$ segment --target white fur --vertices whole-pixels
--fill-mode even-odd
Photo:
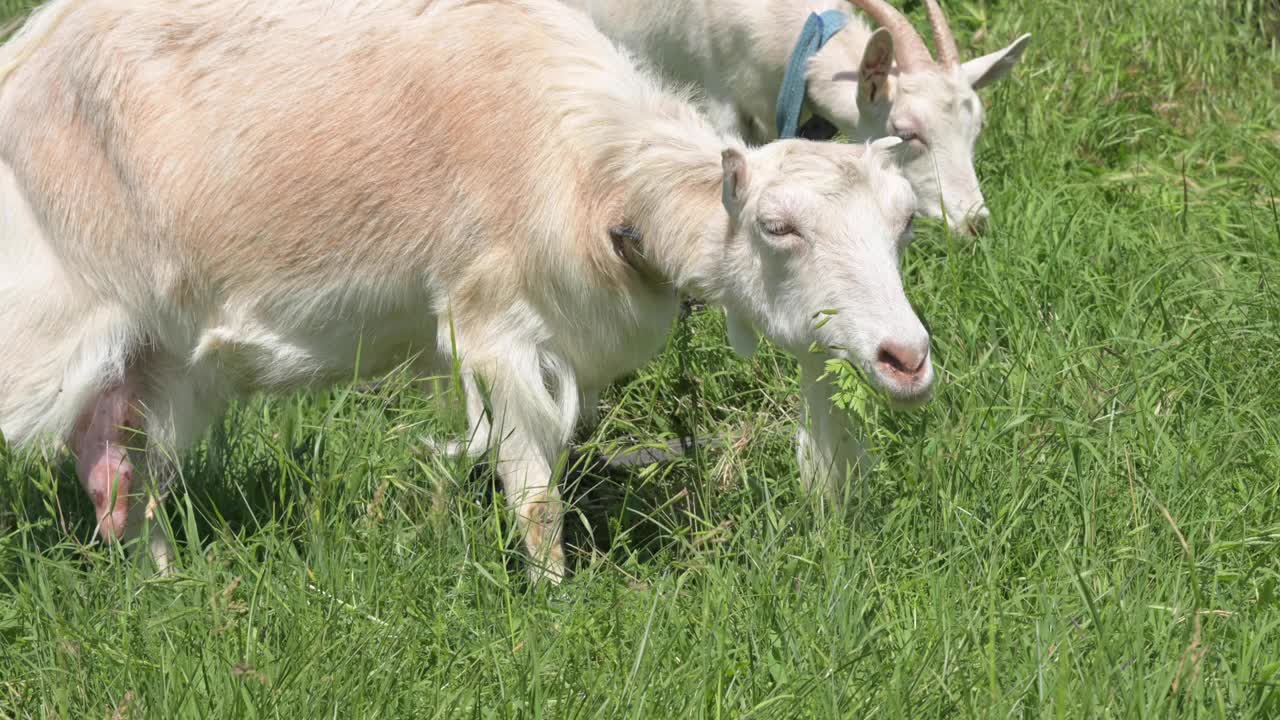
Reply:
[[[121,340],[130,334],[129,322],[119,307],[94,304],[75,288],[75,282],[49,250],[30,208],[9,167],[0,163],[0,256],[0,306],[4,312],[6,336],[23,342],[0,342],[0,429],[8,441],[18,445],[69,427],[99,386],[123,375],[124,359],[120,352]]]
[[[888,341],[927,353],[928,337],[903,293],[898,265],[915,199],[889,148],[789,141],[750,150],[707,124],[686,97],[664,90],[593,28],[587,18],[549,0],[289,0],[253,6],[187,1],[55,3],[67,16],[53,31],[20,38],[23,59],[0,90],[0,260],[0,429],[14,442],[69,438],[94,395],[129,380],[154,455],[174,455],[193,443],[232,398],[258,391],[281,392],[385,372],[410,358],[419,372],[443,372],[460,363],[474,436],[465,450],[496,447],[497,468],[539,574],[562,576],[561,505],[553,471],[583,409],[607,383],[641,365],[662,347],[684,289],[730,310],[744,324],[807,360],[813,343],[858,365],[891,397],[909,403],[928,397],[931,369],[907,382],[887,371],[877,352]],[[640,269],[616,254],[607,229],[625,221],[641,234]],[[492,426],[484,428],[479,382],[489,391]],[[797,232],[774,236],[768,223],[792,225]],[[818,329],[820,310],[839,312]]]

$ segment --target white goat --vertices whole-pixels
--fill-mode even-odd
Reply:
[[[465,379],[490,388],[497,467],[538,575],[562,577],[561,502],[552,472],[578,417],[580,401],[659,351],[678,309],[677,290],[688,290],[737,313],[819,373],[824,358],[808,353],[812,342],[861,367],[888,396],[907,404],[927,399],[933,378],[926,333],[904,295],[898,267],[915,201],[909,184],[887,155],[895,140],[862,146],[790,140],[750,150],[709,126],[690,103],[642,73],[580,14],[550,0],[286,0],[258,5],[190,0],[76,3],[56,0],[29,21],[30,30],[0,50],[0,66],[16,65],[0,93],[0,431],[16,445],[46,439],[68,441],[106,540],[134,537],[163,493],[160,461],[192,444],[234,397],[257,391],[287,391],[385,371],[416,353],[421,373],[448,370],[456,347]],[[168,543],[152,535],[151,552],[164,564]],[[133,432],[145,434],[146,451],[129,448]],[[840,311],[819,327],[818,311]]]
[[[917,195],[920,214],[945,218],[952,227],[965,232],[977,231],[989,216],[973,165],[974,147],[983,124],[983,106],[974,91],[1007,75],[1018,61],[1030,37],[1026,34],[1001,50],[961,64],[953,35],[935,0],[925,0],[939,61],[935,64],[923,41],[903,15],[884,0],[850,0],[883,27],[875,32],[841,0],[564,0],[588,13],[604,33],[655,65],[670,80],[694,85],[704,93],[710,113],[721,129],[732,129],[757,144],[778,138],[777,102],[788,62],[809,14],[835,10],[853,16],[805,65],[806,97],[802,117],[820,116],[855,142],[895,135],[907,142],[904,170]]]

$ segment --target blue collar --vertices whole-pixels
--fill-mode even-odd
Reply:
[[[838,32],[848,23],[848,16],[841,11],[831,10],[819,14],[811,13],[807,19],[790,57],[778,97],[776,111],[776,127],[781,138],[796,137],[798,124],[806,94],[805,70],[809,59],[814,55]]]

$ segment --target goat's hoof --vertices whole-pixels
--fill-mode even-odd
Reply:
[[[528,571],[530,582],[535,585],[544,584],[555,587],[561,584],[567,576],[567,572],[563,552],[556,552],[547,561],[540,563],[531,559]]]
[[[466,444],[456,441],[444,441],[431,436],[424,435],[420,438],[419,447],[420,453],[438,455],[447,460],[455,461],[469,455]]]

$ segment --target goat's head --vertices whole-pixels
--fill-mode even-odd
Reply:
[[[965,233],[977,232],[985,223],[988,213],[973,165],[974,148],[983,124],[983,107],[975,91],[1006,76],[1017,63],[1031,36],[1024,35],[1003,49],[961,64],[955,40],[936,0],[925,0],[939,60],[935,62],[919,35],[900,12],[883,0],[851,0],[882,26],[860,47],[854,47],[854,35],[840,32],[810,62],[807,71],[809,97],[816,109],[853,141],[896,135],[908,144],[903,152],[903,169],[917,193],[919,213],[931,217],[945,217],[950,226]]]
[[[895,405],[912,406],[928,399],[933,379],[927,332],[905,296],[900,276],[900,258],[911,236],[910,225],[916,206],[911,186],[889,156],[900,140],[888,137],[862,146],[786,139],[744,152],[734,148],[723,152],[723,203],[729,215],[732,236],[726,246],[720,279],[731,322],[741,328],[745,321],[793,354],[805,358],[814,344],[829,357],[843,358],[859,368]]]

